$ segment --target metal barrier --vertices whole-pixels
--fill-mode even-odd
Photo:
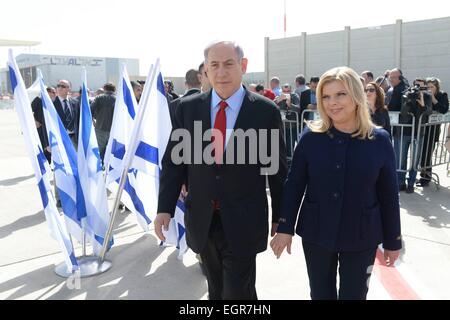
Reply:
[[[450,151],[446,149],[445,144],[450,133],[450,112],[446,114],[434,113],[427,118],[427,116],[423,115],[419,118],[419,123],[417,137],[423,137],[423,142],[420,146],[416,156],[421,160],[417,162],[416,170],[421,172],[424,179],[433,181],[436,183],[436,187],[439,188],[440,184],[439,176],[435,173],[432,172],[432,168],[441,165],[447,164],[447,175],[450,167]]]
[[[389,112],[392,142],[396,156],[396,168],[398,173],[406,173],[412,170],[430,172],[430,178],[436,182],[436,186],[439,187],[439,178],[437,174],[431,172],[431,168],[437,166],[447,164],[447,174],[450,175],[450,151],[445,148],[445,143],[450,137],[450,112],[444,115],[435,113],[428,116],[422,114],[418,121],[418,125],[416,126],[416,120],[413,114],[408,114],[411,118],[411,123],[400,123],[400,112],[393,112]],[[292,160],[293,151],[298,140],[299,135],[303,130],[305,126],[305,120],[316,120],[320,119],[319,113],[315,110],[304,110],[301,114],[299,122],[299,114],[293,111],[289,112],[281,111],[282,116],[285,139],[287,150],[288,161]],[[421,122],[428,119],[425,124]],[[441,130],[437,130],[438,126]]]
[[[305,119],[307,121],[312,120],[316,120],[320,119],[320,116],[318,111],[316,110],[310,110],[306,109],[308,110],[304,110],[301,115],[301,125],[300,123],[301,128],[300,132],[304,132],[303,131],[305,123]]]
[[[283,124],[284,136],[286,145],[287,153],[287,158],[289,162],[292,160],[293,155],[293,151],[295,147],[298,140],[299,134],[299,117],[298,112],[292,111],[280,111],[282,119]]]
[[[415,169],[417,162],[417,146],[421,140],[415,134],[415,118],[413,114],[409,113],[407,114],[412,117],[411,123],[400,123],[400,112],[391,112],[389,114],[390,119],[392,143],[393,145],[396,157],[396,169],[398,173],[403,172],[405,173]],[[410,134],[406,133],[411,130]]]

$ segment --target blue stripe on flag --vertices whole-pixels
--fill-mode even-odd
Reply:
[[[92,121],[89,110],[89,102],[87,96],[87,92],[85,84],[83,82],[82,93],[82,100],[81,104],[82,110],[82,116],[81,123],[85,124],[89,124],[88,125],[84,125],[82,129],[82,141],[83,145],[84,153],[86,156],[88,154],[88,150],[91,132],[91,125]]]
[[[127,179],[124,188],[125,191],[129,194],[132,201],[135,207],[139,214],[143,217],[147,224],[151,224],[151,221],[147,216],[142,202],[138,196],[134,187],[130,184],[129,179]],[[120,183],[120,179],[117,179],[117,183]]]
[[[74,266],[78,267],[78,263],[76,258],[73,252],[70,254],[70,260],[73,266]]]
[[[135,155],[145,160],[158,166],[159,159],[158,154],[158,149],[145,143],[141,141],[139,144],[137,149]]]
[[[179,222],[178,225],[178,241],[180,241],[184,235],[185,233],[185,229]]]
[[[159,73],[157,81],[157,88],[160,93],[164,96],[165,96],[165,91],[162,75],[163,74]]]
[[[13,68],[10,65],[9,67],[10,78],[12,90],[13,94],[15,90],[15,89],[17,86],[17,78]]]
[[[184,201],[178,200],[177,199],[177,204],[176,204],[183,212],[184,214],[186,211],[185,205]]]
[[[44,210],[47,206],[49,201],[48,197],[47,192],[43,178],[41,178],[38,184],[38,187],[40,192],[41,198],[43,204]]]
[[[61,189],[57,187],[58,192],[62,206],[64,211],[64,215],[71,219],[73,221],[78,225],[81,227],[81,223],[77,216],[77,205],[73,199],[65,192]]]
[[[124,101],[127,107],[128,112],[130,115],[133,120],[135,117],[135,111],[132,98],[131,93],[129,89],[125,80],[124,78],[123,81],[123,93]]]
[[[94,236],[95,240],[103,246],[104,240],[105,240],[104,237],[98,236],[100,235],[95,234]],[[107,250],[108,250],[113,246],[114,242],[113,238],[111,238],[109,245]]]
[[[42,149],[40,145],[38,145],[39,152],[37,156],[37,158],[41,174],[44,175],[45,175],[46,171],[45,165],[45,161],[48,161],[43,153]]]
[[[125,146],[126,145],[122,144],[115,139],[113,139],[112,147],[111,148],[111,152],[114,156],[114,157],[118,159],[123,160],[125,152]]]

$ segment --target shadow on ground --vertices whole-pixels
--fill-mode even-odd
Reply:
[[[179,300],[190,299],[197,300],[204,296],[207,291],[206,281],[197,263],[187,267],[177,257],[178,251],[174,250],[159,266],[153,265],[155,260],[166,250],[173,250],[173,249],[156,246],[156,239],[150,235],[143,235],[134,242],[114,247],[106,258],[113,262],[113,267],[106,273],[92,277],[81,279],[80,289],[70,289],[65,285],[59,286],[66,281],[54,273],[54,265],[48,265],[0,284],[0,293],[16,289],[6,299],[22,299],[35,292],[42,291],[36,299],[42,298],[56,300],[64,300],[74,298],[81,295],[86,295],[82,298],[89,300],[134,299],[164,299]],[[54,255],[56,260],[61,256]],[[57,291],[53,292],[58,287]]]

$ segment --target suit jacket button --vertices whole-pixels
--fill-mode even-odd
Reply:
[[[220,180],[220,175],[217,175],[215,176],[216,180]]]
[[[340,195],[340,193],[339,192],[335,192],[333,195],[333,197],[337,199]]]
[[[341,165],[339,164],[337,164],[336,167],[336,169],[339,169],[337,170],[341,169]]]

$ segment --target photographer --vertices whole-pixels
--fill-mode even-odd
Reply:
[[[287,83],[282,86],[282,93],[278,96],[274,100],[281,112],[285,114],[286,121],[288,120],[285,124],[285,135],[287,150],[287,156],[288,158],[292,157],[293,148],[295,144],[298,139],[297,135],[298,121],[300,121],[300,99],[297,93],[293,93],[290,84]]]
[[[421,151],[421,177],[418,184],[422,187],[428,186],[432,176],[432,167],[431,169],[432,161],[432,156],[436,142],[439,141],[440,131],[440,124],[430,126],[426,126],[425,131],[423,148]],[[447,93],[440,90],[440,80],[433,77],[427,79],[428,90],[431,95],[432,101],[432,111],[444,114],[448,112],[449,108],[449,102]],[[423,119],[422,123],[426,123],[425,119]]]
[[[419,119],[423,113],[428,114],[432,113],[432,99],[427,87],[424,79],[416,78],[412,87],[404,91],[402,97],[402,104],[399,119],[399,124],[412,124],[414,119],[414,133],[412,130],[412,126],[408,126],[394,130],[394,145],[396,156],[396,160],[397,166],[400,162],[400,171],[398,171],[398,175],[399,191],[405,190],[408,193],[413,193],[417,172],[415,169],[420,153],[416,151],[421,149],[421,145],[423,142],[423,133],[414,141],[415,136],[417,132]],[[408,152],[410,144],[413,160],[412,167],[408,174],[407,184],[405,183]]]

